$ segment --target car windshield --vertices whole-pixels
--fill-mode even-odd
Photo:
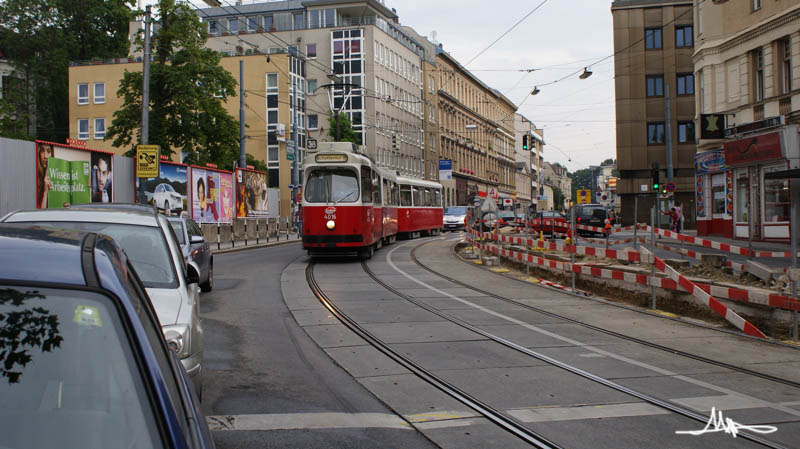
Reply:
[[[171,185],[167,184],[165,184],[164,187],[165,191],[170,192],[175,192],[175,191]]]
[[[584,207],[579,210],[579,215],[585,217],[604,218],[605,214],[605,209],[601,207]]]
[[[359,189],[358,178],[356,172],[347,168],[329,168],[317,168],[310,172],[304,189],[305,200],[310,203],[351,202],[356,202],[359,198]]]
[[[514,219],[515,217],[515,215],[513,211],[500,211],[498,215],[499,215],[499,217],[505,220],[506,219]]]
[[[453,207],[449,207],[445,208],[444,215],[466,215],[467,210],[467,206],[451,206]]]
[[[178,286],[176,273],[173,265],[168,246],[160,227],[109,223],[83,222],[49,222],[39,224],[53,227],[96,232],[105,234],[113,238],[116,242],[127,254],[144,285],[149,288],[174,288]]]
[[[176,235],[177,240],[180,245],[184,245],[185,243],[183,222],[179,220],[168,220],[173,229]]]
[[[127,448],[141,449],[162,447],[144,384],[134,358],[132,344],[109,298],[93,292],[0,285],[0,320],[6,350],[0,351],[0,396],[4,405],[0,411],[0,448],[34,448],[77,447],[90,449]]]

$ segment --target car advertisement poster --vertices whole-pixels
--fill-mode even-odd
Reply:
[[[199,223],[230,222],[233,209],[233,178],[232,173],[200,167],[191,167],[191,192],[192,202],[191,215],[192,219]]]
[[[36,148],[37,153],[36,162],[36,208],[61,208],[76,204],[82,204],[92,202],[95,191],[99,200],[113,201],[111,186],[111,171],[112,155],[105,153],[48,142],[36,141]],[[92,171],[91,166],[99,167],[96,174]]]
[[[267,186],[267,178],[266,173],[252,170],[246,170],[238,168],[236,172],[236,218],[257,217],[261,218],[269,216],[269,198]]]
[[[186,165],[171,163],[162,160],[159,165],[159,178],[148,178],[144,179],[144,201],[138,201],[155,206],[160,210],[168,211],[172,213],[179,213],[187,210],[187,180],[188,168]],[[139,182],[140,178],[136,178],[136,182],[137,192],[139,192]]]

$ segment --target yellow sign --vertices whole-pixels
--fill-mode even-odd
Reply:
[[[136,156],[136,176],[142,178],[157,178],[159,175],[159,145],[137,145]]]
[[[577,195],[577,203],[580,204],[590,204],[591,202],[591,190],[589,189],[580,189],[576,191]]]

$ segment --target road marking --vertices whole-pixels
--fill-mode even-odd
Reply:
[[[595,405],[585,405],[566,407],[547,407],[527,409],[508,410],[509,414],[523,422],[541,422],[609,418],[639,416],[662,415],[672,413],[667,410],[647,403],[639,402],[637,403],[630,403]]]
[[[420,430],[426,430],[469,426],[479,423],[476,419],[472,418],[470,419],[458,419],[417,423],[414,425]]]
[[[453,420],[457,419],[478,417],[479,415],[474,412],[464,411],[441,411],[437,412],[430,412],[408,415],[403,416],[412,423],[419,423],[436,421]]]
[[[693,409],[699,411],[707,412],[714,408],[721,410],[727,410],[770,407],[769,403],[765,401],[753,398],[736,395],[722,395],[718,396],[711,396],[673,399],[670,401]]]
[[[607,356],[619,361],[643,368],[656,373],[722,393],[726,395],[735,396],[749,399],[754,402],[765,402],[769,407],[794,416],[800,416],[800,411],[784,406],[779,403],[769,403],[755,397],[743,394],[730,389],[671,371],[651,364],[626,357],[582,342],[578,340],[555,333],[526,322],[495,311],[450,293],[444,291],[416,278],[399,268],[392,259],[393,253],[399,249],[413,244],[413,242],[408,242],[393,249],[386,254],[385,259],[390,267],[408,279],[428,289],[475,309],[538,333],[582,348],[588,351]]]
[[[397,415],[377,413],[327,413],[264,414],[208,416],[207,421],[210,429],[218,431],[231,430],[265,431],[276,430],[321,429],[344,428],[388,428],[406,430],[412,430],[411,426]]]

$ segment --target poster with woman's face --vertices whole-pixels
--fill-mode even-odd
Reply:
[[[233,176],[229,173],[219,173],[219,195],[218,206],[220,221],[225,222],[230,222],[233,215]]]
[[[237,217],[266,217],[269,213],[269,205],[266,173],[261,172],[251,171],[247,170],[237,170]]]
[[[207,190],[206,170],[193,167],[191,169],[191,180],[190,184],[192,201],[192,219],[199,223],[207,220],[206,219],[206,209],[208,204],[207,199]]]

